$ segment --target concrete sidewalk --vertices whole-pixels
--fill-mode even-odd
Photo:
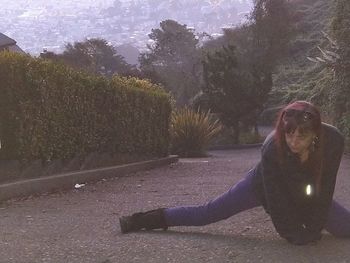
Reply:
[[[211,158],[181,159],[178,163],[148,171],[134,173],[132,176],[125,176],[89,184],[81,188],[19,200],[10,200],[0,205],[0,262],[30,263],[49,262],[57,263],[76,262],[86,263],[137,262],[291,262],[350,262],[350,239],[338,239],[326,234],[317,245],[295,246],[289,244],[277,235],[269,218],[260,207],[242,213],[223,221],[203,227],[174,227],[166,231],[147,231],[121,235],[117,217],[137,211],[170,206],[200,204],[209,200],[225,191],[244,176],[247,171],[259,161],[259,149],[242,149],[226,151],[213,151]],[[350,210],[350,178],[348,174],[350,167],[350,158],[344,155],[338,179],[336,190],[336,199]]]
[[[104,180],[111,178],[123,176],[140,171],[144,171],[177,162],[179,156],[173,155],[167,157],[151,160],[114,166],[85,170],[77,171],[54,175],[12,182],[10,183],[0,184],[0,202],[12,198],[29,196],[30,195],[36,195],[44,193],[49,193],[55,191],[59,191],[72,188],[76,185],[84,185],[91,182]]]

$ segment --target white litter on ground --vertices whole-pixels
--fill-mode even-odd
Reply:
[[[77,189],[81,188],[85,186],[85,184],[77,184],[79,183],[75,184],[74,188],[75,187]]]

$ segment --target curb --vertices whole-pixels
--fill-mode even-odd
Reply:
[[[255,144],[244,144],[226,145],[217,145],[209,147],[208,150],[212,151],[213,150],[225,150],[238,149],[242,149],[257,148],[262,146],[262,143],[259,143]]]
[[[31,195],[56,191],[66,189],[73,189],[76,183],[96,181],[109,178],[125,176],[125,175],[139,171],[148,170],[173,163],[178,161],[178,155],[170,155],[168,157],[152,160],[128,164],[109,167],[73,172],[51,176],[37,178],[3,184],[0,184],[0,201],[4,201],[16,197],[23,197]]]

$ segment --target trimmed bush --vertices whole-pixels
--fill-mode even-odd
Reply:
[[[0,52],[0,136],[1,142],[0,159],[28,161],[39,160],[46,162],[58,159],[68,159],[79,156],[83,157],[93,152],[116,154],[124,153],[129,154],[141,154],[153,156],[164,156],[168,154],[169,142],[169,131],[171,110],[170,97],[162,88],[147,81],[134,78],[116,77],[110,80],[74,70],[62,64],[52,62],[37,58],[8,52]]]
[[[220,131],[222,127],[218,120],[211,120],[210,111],[206,112],[195,111],[185,108],[173,113],[172,118],[172,127],[171,131],[172,137],[172,152],[181,156],[186,157],[190,157],[205,156],[205,150],[209,143],[212,138]]]

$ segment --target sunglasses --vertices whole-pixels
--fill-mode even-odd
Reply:
[[[297,120],[302,122],[306,122],[312,120],[314,117],[314,115],[310,112],[302,110],[290,109],[288,109],[284,111],[283,116],[283,120],[286,121],[291,118],[295,118]]]

